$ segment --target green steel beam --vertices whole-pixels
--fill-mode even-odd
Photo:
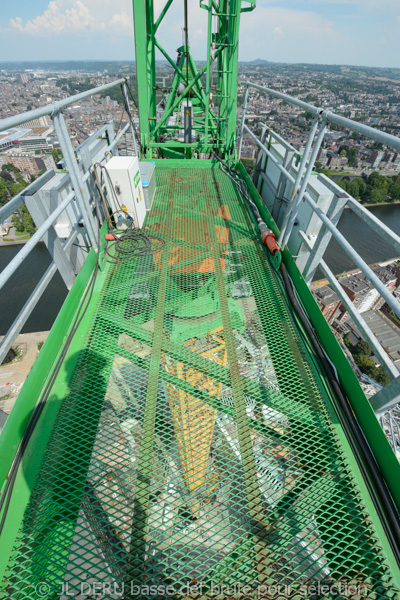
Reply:
[[[173,1],[174,0],[168,0],[162,10],[157,20],[154,25],[154,34],[157,32],[158,28],[160,25],[165,16]]]
[[[158,40],[154,37],[154,43],[155,45],[174,69],[177,74],[179,75],[180,79],[179,81],[185,81],[185,77],[181,67],[173,61],[169,55],[162,46]],[[199,89],[194,88],[193,90],[196,95],[201,102],[203,99],[201,95],[198,90]],[[169,95],[169,100],[171,104],[171,102],[176,92],[176,86],[174,91]],[[182,56],[179,65],[182,65],[184,61],[184,56]],[[168,115],[172,114],[170,111]]]
[[[144,0],[133,0],[134,27],[135,39],[135,48],[136,68],[139,111],[139,122],[141,142],[146,156],[148,143],[150,140],[150,118],[157,115],[150,113],[150,101],[152,92],[151,87],[151,76],[149,82],[147,51],[148,30],[147,25],[145,2]]]
[[[208,49],[207,56],[206,83],[206,89],[205,93],[206,97],[205,118],[205,150],[207,153],[209,146],[209,117],[210,105],[211,83],[210,79],[211,77],[211,55],[212,33],[212,0],[209,0],[208,6],[205,7],[208,12],[207,19],[208,17],[207,32],[207,45]]]
[[[133,0],[139,107],[139,121],[144,155],[148,158],[152,157],[167,120],[185,99],[191,90],[200,104],[201,112],[204,116],[200,138],[199,151],[206,152],[213,148],[227,158],[234,154],[236,123],[237,93],[238,40],[241,11],[253,9],[255,2],[250,2],[250,8],[241,8],[241,0],[219,0],[209,0],[207,5],[199,4],[208,11],[206,62],[205,67],[198,73],[192,57],[189,58],[189,85],[187,85],[183,51],[178,66],[169,56],[155,36],[173,2],[169,0],[165,3],[156,22],[154,22],[153,0]],[[156,112],[155,75],[155,51],[156,47],[175,70],[173,85],[161,120],[157,123]],[[219,93],[215,96],[219,117],[210,109],[211,79],[211,65],[214,60],[218,60],[219,68]],[[212,14],[219,15],[217,34],[212,34]],[[168,142],[163,142],[167,145],[159,149],[165,152],[177,153],[172,145],[168,149]],[[176,97],[177,90],[180,83],[185,83],[185,90],[180,96]],[[200,78],[206,72],[206,83],[204,91]],[[218,46],[217,50],[212,48],[215,41]],[[185,152],[189,157],[190,151],[187,147]],[[177,51],[187,50],[184,46]],[[193,103],[195,113],[195,100]]]
[[[205,72],[208,66],[204,66],[198,73],[197,75],[189,84],[173,103],[169,114],[164,113],[163,117],[161,119],[157,124],[154,129],[152,133],[155,134],[165,122],[168,117],[179,105],[184,99],[190,91],[196,84],[197,82]],[[218,50],[215,55],[219,54]]]
[[[0,436],[0,480],[2,490],[6,482],[7,475],[33,410],[39,399],[59,355],[62,349],[80,302],[96,264],[96,253],[91,249],[82,268],[78,275],[22,388]],[[12,499],[1,537],[0,570],[0,578],[2,578],[24,514],[25,509],[30,499],[33,486],[44,458],[50,436],[73,372],[81,351],[83,338],[81,330],[89,327],[95,307],[95,298],[99,294],[108,270],[98,273],[93,300],[81,324],[81,329],[74,337],[60,373],[55,382],[48,400],[31,438],[28,450],[19,470],[13,492],[13,498],[18,497],[18,502]]]

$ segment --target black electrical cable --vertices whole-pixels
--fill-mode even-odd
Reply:
[[[327,380],[333,392],[332,396],[350,444],[356,456],[361,471],[366,482],[383,525],[397,563],[400,567],[400,523],[398,510],[388,489],[382,473],[348,401],[345,392],[336,377],[331,364],[324,353],[320,343],[298,302],[290,282],[286,267],[282,261],[281,268],[283,284],[288,297],[298,318],[309,338],[316,354],[320,361],[326,374]],[[222,159],[215,155],[225,168],[239,177],[245,186],[246,185],[240,172],[230,168]],[[260,213],[254,202],[250,200],[250,205],[257,221],[260,217]],[[247,201],[250,196],[247,191],[243,195]],[[238,189],[243,188],[237,182]],[[230,177],[234,179],[231,173]]]
[[[146,233],[141,230],[135,228],[134,224],[127,213],[124,214],[130,219],[124,230],[113,229],[109,232],[115,236],[114,240],[107,241],[104,247],[104,251],[106,256],[106,260],[112,264],[119,264],[124,262],[128,262],[135,258],[160,252],[165,247],[165,240],[158,236]],[[116,211],[110,216],[120,215],[122,211]]]
[[[128,113],[130,117],[130,121],[135,132],[136,136],[141,152],[143,152],[143,147],[141,143],[141,139],[138,131],[136,127],[135,126],[132,115],[131,115],[129,106],[128,104],[127,109]],[[126,87],[128,91],[128,93],[132,101],[138,112],[139,112],[139,108],[130,88],[127,79],[125,79]],[[124,102],[126,102],[125,98],[123,93]]]
[[[80,248],[84,250],[88,251],[93,247],[91,246],[87,246],[76,243],[73,243],[72,245]]]
[[[185,41],[186,57],[185,55],[186,63],[186,80],[187,88],[189,85],[189,48],[188,25],[188,5],[187,0],[184,0],[184,13],[185,35]],[[189,94],[187,94],[187,106],[189,106]]]
[[[142,151],[142,148],[140,140],[140,136],[136,127],[133,120],[132,114],[130,109],[129,104],[123,90],[123,84],[121,84],[121,89],[123,101],[123,103],[126,113],[127,111],[129,121],[133,129],[141,151]],[[128,81],[129,80],[125,79],[125,83],[127,88],[136,107],[137,109],[137,106],[133,98],[132,94],[128,85]],[[121,120],[122,122],[122,118],[121,116]]]

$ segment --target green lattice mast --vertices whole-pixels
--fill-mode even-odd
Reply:
[[[167,0],[158,18],[154,20],[154,0],[133,0],[136,55],[136,67],[138,84],[139,118],[143,154],[148,158],[154,156],[156,149],[160,154],[176,158],[193,156],[193,152],[208,153],[213,150],[225,157],[233,154],[235,145],[236,127],[238,49],[240,18],[241,12],[253,10],[256,1],[247,1],[243,8],[241,0],[200,0],[200,6],[208,12],[206,64],[198,71],[187,43],[178,48],[178,57],[171,57],[162,46],[157,38],[158,29],[174,0]],[[155,56],[157,48],[174,69],[174,77],[170,92],[165,99],[165,107],[162,117],[157,120],[157,110],[155,66]],[[196,139],[191,140],[191,131],[181,142],[176,135],[185,128],[181,119],[183,102],[189,103],[193,116],[193,131],[196,135]],[[170,122],[174,113],[177,118]]]

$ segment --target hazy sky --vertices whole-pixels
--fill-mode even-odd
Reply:
[[[257,7],[253,12],[242,14],[240,42],[240,60],[251,60],[257,58],[280,62],[299,62],[400,67],[400,0],[258,0]],[[134,45],[131,0],[9,0],[1,2],[0,23],[0,60],[89,59],[134,59]],[[159,32],[158,39],[175,59],[176,49],[182,43],[183,0],[175,0]],[[199,0],[189,0],[189,24],[191,49],[195,59],[205,58],[206,46],[206,11],[199,9]],[[156,15],[167,0],[155,0]]]

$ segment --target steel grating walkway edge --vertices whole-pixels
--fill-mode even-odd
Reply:
[[[201,167],[164,161],[156,167],[157,194],[144,229],[165,239],[165,248],[120,264],[108,265],[100,279],[88,314],[76,336],[79,347],[61,374],[69,388],[56,402],[58,412],[39,471],[31,485],[30,498],[7,566],[0,598],[93,597],[93,585],[102,584],[103,598],[160,597],[188,598],[231,597],[231,591],[247,585],[255,597],[273,597],[273,586],[286,585],[287,597],[310,597],[309,584],[350,585],[344,597],[395,598],[398,584],[376,516],[315,361],[293,317],[278,278],[270,266],[250,216],[230,179],[216,165],[204,161]],[[29,453],[22,468],[27,472],[35,456]],[[336,588],[320,597],[339,597]],[[18,487],[12,502],[18,502]]]

